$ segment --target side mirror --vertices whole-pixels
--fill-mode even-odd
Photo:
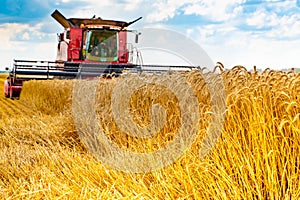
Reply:
[[[70,39],[70,31],[67,31],[66,35],[66,39]]]
[[[9,67],[5,67],[5,70],[8,71],[9,71]]]
[[[57,34],[57,38],[58,42],[62,42],[61,41],[62,37],[61,39],[61,34]]]
[[[136,33],[135,38],[135,43],[138,43],[139,35],[141,35],[141,33]]]

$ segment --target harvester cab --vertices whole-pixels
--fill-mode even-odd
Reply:
[[[108,20],[94,17],[89,19],[85,18],[74,18],[66,19],[59,11],[55,10],[52,14],[52,17],[64,27],[64,32],[58,35],[59,44],[58,45],[56,62],[60,62],[65,63],[66,70],[78,67],[80,63],[102,64],[106,65],[111,63],[116,68],[122,68],[126,64],[130,64],[129,52],[130,48],[129,44],[127,42],[127,27],[132,24],[141,19],[141,17],[131,22]],[[135,37],[139,37],[137,33]]]

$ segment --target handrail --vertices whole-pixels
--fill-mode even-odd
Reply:
[[[185,66],[177,65],[179,66],[157,65],[140,65],[132,64],[98,63],[64,63],[49,61],[37,61],[19,60],[15,60],[13,72],[14,78],[17,78],[16,75],[29,75],[36,76],[38,75],[43,76],[47,76],[42,79],[48,79],[53,76],[70,77],[93,77],[105,75],[114,74],[117,76],[121,75],[124,70],[133,73],[139,73],[143,72],[148,73],[160,73],[174,71],[189,71],[198,68],[193,66]],[[28,77],[28,79],[32,79],[35,77]]]

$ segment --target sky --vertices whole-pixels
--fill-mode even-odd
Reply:
[[[100,0],[1,0],[0,5],[0,70],[6,67],[11,67],[14,59],[39,60],[55,60],[57,43],[57,33],[62,32],[63,28],[51,17],[51,13],[57,8],[66,18],[88,18],[95,15],[104,19],[131,21],[141,16],[141,20],[130,26],[131,29],[158,28],[172,30],[189,37],[203,48],[214,62],[221,62],[227,68],[231,68],[237,65],[242,65],[250,69],[255,65],[261,69],[269,68],[274,69],[300,68],[300,0]]]

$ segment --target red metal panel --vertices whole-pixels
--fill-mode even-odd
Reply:
[[[81,50],[82,46],[82,29],[80,28],[72,28],[71,26],[70,31],[70,40],[68,52],[68,59],[69,61],[78,60],[80,59]]]
[[[127,63],[128,61],[128,52],[126,44],[127,46],[127,32],[125,31],[120,31],[119,34],[119,58],[118,58],[120,63]]]

